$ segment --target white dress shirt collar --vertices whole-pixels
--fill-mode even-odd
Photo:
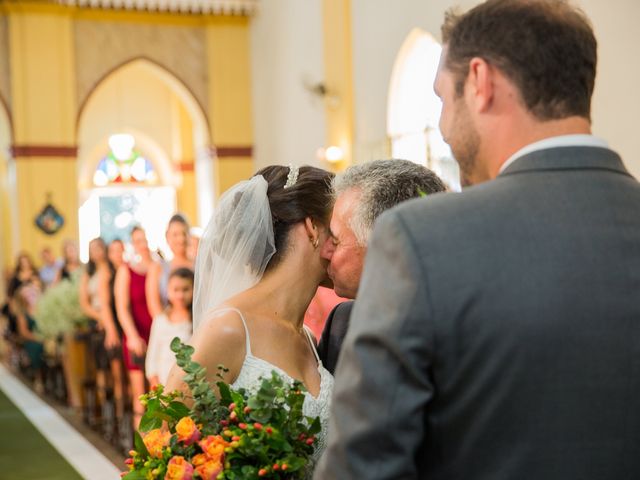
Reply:
[[[574,134],[572,135],[564,135],[547,138],[528,145],[519,150],[503,163],[499,171],[501,173],[516,160],[526,155],[535,151],[560,147],[566,147],[581,146],[594,147],[609,148],[608,143],[602,139],[589,134]]]

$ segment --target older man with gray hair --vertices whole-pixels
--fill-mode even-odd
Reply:
[[[334,179],[335,204],[330,224],[330,236],[322,248],[321,255],[329,261],[328,274],[333,283],[335,292],[343,298],[356,299],[369,237],[375,221],[380,214],[406,200],[447,190],[446,185],[434,172],[418,164],[405,160],[391,159],[374,161],[350,167],[341,175]],[[340,304],[333,309],[327,320],[318,348],[323,365],[333,374],[342,342],[347,330],[353,301],[348,301]]]

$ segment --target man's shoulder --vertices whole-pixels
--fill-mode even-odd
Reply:
[[[349,326],[352,310],[354,305],[354,301],[347,301],[339,304],[333,309],[329,316],[328,323],[330,325],[329,329],[329,333],[334,339],[338,338],[341,344]]]
[[[455,217],[458,222],[461,216],[453,217],[459,213],[469,214],[471,209],[481,204],[486,208],[492,205],[498,206],[506,196],[510,195],[509,180],[499,178],[492,181],[466,188],[460,192],[444,192],[410,200],[402,203],[382,214],[387,217],[396,217],[409,226],[418,224],[414,222],[424,219],[431,219],[435,220],[440,218],[450,220]]]
[[[335,319],[346,320],[348,321],[350,315],[354,304],[353,300],[342,302],[333,308],[329,315],[329,319],[335,321]]]

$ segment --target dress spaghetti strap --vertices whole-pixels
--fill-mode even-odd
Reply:
[[[311,336],[311,332],[309,328],[305,325],[303,327],[310,344],[318,365],[320,365],[321,361],[314,342],[312,337]]]
[[[246,336],[245,340],[246,346],[246,355],[252,356],[249,331],[244,317],[241,311],[233,307],[225,307],[212,312],[212,316],[218,313],[228,311],[233,311],[237,313],[240,317],[242,321],[245,331]]]

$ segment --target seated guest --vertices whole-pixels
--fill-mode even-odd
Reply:
[[[44,247],[41,252],[42,265],[39,271],[39,275],[43,285],[44,290],[49,286],[55,281],[57,273],[61,265],[57,262],[55,257],[50,247]]]
[[[29,359],[29,365],[27,365],[27,373],[35,379],[36,383],[36,389],[40,390],[42,386],[43,346],[42,339],[38,334],[36,328],[36,323],[33,317],[33,313],[36,301],[41,292],[39,282],[22,284],[11,298],[10,308],[12,313],[16,319],[16,329],[18,337]]]

